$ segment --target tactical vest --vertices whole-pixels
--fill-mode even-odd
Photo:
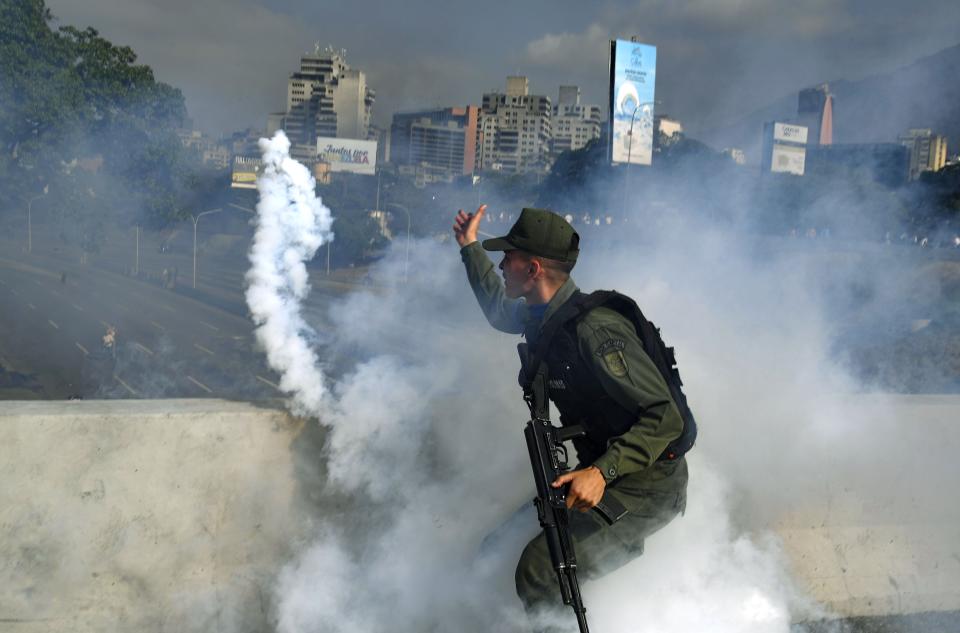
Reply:
[[[556,405],[562,426],[582,425],[586,435],[573,440],[580,464],[590,464],[606,452],[608,440],[626,433],[638,419],[640,410],[628,411],[608,395],[586,361],[580,354],[577,333],[577,324],[593,308],[604,306],[617,312],[632,322],[645,351],[664,378],[683,421],[683,432],[659,455],[658,460],[675,459],[689,451],[696,439],[697,426],[684,396],[672,349],[665,346],[656,327],[646,319],[633,300],[614,291],[598,291],[588,295],[577,291],[549,320],[560,319],[560,324],[542,329],[546,338],[537,341],[537,348],[548,371],[549,398]],[[540,346],[546,344],[546,348],[541,353]]]

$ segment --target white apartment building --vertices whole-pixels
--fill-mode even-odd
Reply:
[[[528,79],[522,76],[507,77],[507,88],[505,93],[496,92],[484,94],[480,114],[478,141],[478,160],[480,168],[486,170],[500,170],[513,173],[547,172],[552,164],[552,111],[550,98],[543,95],[530,95]]]
[[[601,113],[600,106],[580,103],[581,94],[579,86],[559,86],[559,99],[553,110],[552,133],[553,150],[554,156],[566,151],[581,149],[592,140],[600,137],[601,131]]]
[[[300,70],[289,76],[287,90],[287,108],[281,121],[271,120],[268,128],[281,123],[295,149],[315,153],[316,137],[334,137],[366,140],[371,137],[370,119],[372,106],[375,100],[375,91],[367,85],[365,73],[350,68],[345,61],[346,50],[335,50],[331,47],[321,50],[318,43],[314,52],[303,55],[300,60]]]
[[[899,142],[910,150],[909,180],[916,180],[923,171],[938,171],[944,167],[947,155],[946,138],[939,135],[935,135],[931,129],[911,129],[899,137]]]

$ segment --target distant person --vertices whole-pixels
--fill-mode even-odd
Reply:
[[[102,338],[102,343],[104,350],[108,352],[111,356],[116,357],[116,330],[114,326],[108,324],[106,333]]]
[[[547,210],[525,208],[506,236],[477,242],[478,227],[487,207],[482,206],[474,213],[458,212],[453,229],[473,292],[490,324],[500,331],[523,335],[533,351],[545,344],[544,365],[548,372],[549,395],[564,426],[582,424],[587,436],[573,440],[579,464],[554,482],[554,486],[568,485],[567,504],[571,510],[570,526],[581,579],[590,579],[605,575],[642,553],[646,537],[663,527],[685,509],[688,474],[684,453],[692,447],[696,427],[691,418],[687,425],[667,383],[641,342],[629,306],[639,314],[631,299],[615,293],[602,293],[610,302],[591,307],[594,296],[581,293],[570,276],[579,254],[579,235],[564,218]],[[526,546],[516,567],[516,591],[529,614],[563,608],[560,592],[543,532]],[[630,512],[611,526],[591,511],[608,490]],[[503,251],[498,274],[486,251]],[[540,339],[554,322],[559,326],[548,340]]]

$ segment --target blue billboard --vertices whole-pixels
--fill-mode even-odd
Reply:
[[[656,47],[625,40],[611,41],[611,74],[610,111],[611,131],[611,160],[615,163],[628,163],[650,165],[652,161],[654,121],[654,103],[656,68]]]

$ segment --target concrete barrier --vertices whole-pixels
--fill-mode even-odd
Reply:
[[[813,598],[841,617],[872,616],[960,610],[960,400],[958,396],[932,395],[855,396],[842,403],[836,417],[877,421],[872,437],[869,422],[861,433],[837,437],[835,449],[808,463],[806,491],[788,491],[784,507],[755,527],[771,527],[780,535],[797,579]],[[788,508],[793,497],[806,500]]]
[[[318,426],[293,419],[282,411],[217,400],[0,402],[0,632],[105,631],[271,631],[270,598],[275,575],[304,540],[304,496],[315,495],[317,467]],[[960,466],[960,397],[905,396],[849,399],[850,412],[896,421],[877,432],[896,432],[911,449],[877,461],[843,448],[811,466],[806,491],[784,491],[784,504],[759,507],[742,526],[749,530],[773,529],[779,533],[801,587],[839,616],[882,615],[960,609]]]
[[[0,404],[0,526],[0,631],[268,631],[268,594],[279,563],[287,558],[297,530],[294,516],[295,478],[290,446],[303,425],[282,411],[257,408],[248,404],[209,400],[10,402]]]

